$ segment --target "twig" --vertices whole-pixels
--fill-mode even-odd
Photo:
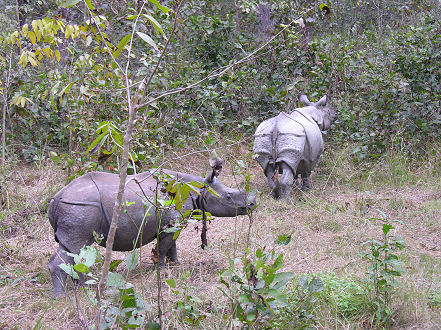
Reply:
[[[144,102],[139,102],[141,103],[134,108],[138,109],[148,105],[155,102],[160,99],[166,96],[182,92],[186,90],[191,89],[199,85],[205,81],[220,76],[237,65],[247,61],[263,49],[295,22],[307,13],[313,9],[308,9],[300,16],[294,19],[276,34],[267,41],[261,46],[248,55],[237,61],[233,63],[216,70],[220,70],[220,72],[211,74],[196,82],[186,87],[173,90],[165,92],[154,98]]]

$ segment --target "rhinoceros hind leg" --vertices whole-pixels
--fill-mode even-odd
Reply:
[[[267,177],[268,183],[271,190],[274,190],[278,184],[278,182],[275,164],[268,164],[264,172],[266,177]]]
[[[301,176],[301,183],[300,190],[303,191],[307,191],[311,189],[310,178],[309,180],[311,172],[307,172],[309,173],[303,174]]]
[[[283,161],[280,165],[280,169],[283,174],[282,174],[280,182],[280,194],[281,198],[286,199],[290,199],[291,189],[294,182],[294,175],[290,167],[284,162]]]
[[[69,264],[73,264],[73,257],[71,257],[66,254],[66,249],[61,243],[58,249],[50,259],[49,264],[49,270],[51,274],[54,289],[53,294],[54,298],[65,297],[65,290],[67,274],[58,266],[63,263]]]

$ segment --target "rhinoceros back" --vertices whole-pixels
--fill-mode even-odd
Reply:
[[[282,112],[277,116],[267,120],[260,124],[256,130],[253,150],[257,157],[256,159],[260,166],[265,170],[268,165],[284,162],[290,166],[294,173],[303,173],[311,170],[316,164],[323,148],[323,142],[320,130],[315,122],[305,114],[303,114],[296,109],[293,113],[289,114]]]

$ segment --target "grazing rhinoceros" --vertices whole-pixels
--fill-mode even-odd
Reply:
[[[64,296],[65,292],[65,285],[67,274],[58,266],[63,263],[73,264],[73,257],[67,255],[65,251],[78,254],[81,248],[94,242],[94,231],[103,237],[100,245],[105,246],[119,185],[119,176],[114,174],[99,172],[92,172],[84,175],[74,180],[56,194],[50,202],[48,216],[54,230],[55,240],[59,243],[59,247],[48,263],[53,282],[55,297]],[[154,240],[157,235],[157,222],[155,208],[144,205],[143,200],[144,196],[153,197],[158,184],[149,171],[141,174],[128,176],[123,200],[128,202],[121,213],[119,220],[114,242],[113,250],[120,251],[129,251],[136,247],[146,244]],[[190,182],[195,181],[206,184],[218,193],[218,197],[202,188],[200,195],[191,192],[181,211],[192,209],[202,209],[210,213],[214,216],[225,217],[247,214],[254,206],[254,197],[247,198],[246,193],[225,186],[217,178],[221,168],[221,161],[213,165],[213,171],[205,178],[172,171],[164,170],[164,172],[183,182]],[[162,231],[160,235],[158,252],[160,265],[164,264],[165,256],[173,262],[178,262],[176,247],[176,243],[173,239],[174,233],[169,233]],[[161,228],[172,226],[182,215],[174,208],[170,208],[161,214]],[[147,211],[147,221],[143,220]],[[142,233],[138,239],[138,232]]]
[[[306,96],[302,95],[299,100],[305,107],[297,108],[289,114],[282,112],[277,116],[262,122],[256,130],[253,151],[268,180],[269,185],[275,198],[289,198],[292,186],[300,173],[302,180],[300,189],[305,190],[310,188],[309,177],[323,151],[323,142],[322,131],[327,130],[337,118],[336,112],[327,104],[327,96],[323,96],[317,103],[310,102]],[[281,175],[280,184],[277,178],[278,171]]]

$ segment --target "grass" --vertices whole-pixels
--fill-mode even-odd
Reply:
[[[313,189],[307,193],[295,192],[291,203],[272,200],[265,179],[255,163],[251,163],[251,182],[258,191],[259,208],[253,216],[249,247],[253,254],[258,247],[284,254],[284,271],[294,272],[297,278],[305,274],[315,274],[322,278],[324,284],[312,311],[318,328],[344,328],[359,329],[374,328],[369,297],[361,294],[367,267],[358,253],[362,250],[360,244],[368,239],[379,238],[381,229],[368,218],[379,216],[376,209],[382,209],[390,218],[404,220],[407,225],[396,225],[395,234],[402,237],[408,246],[399,254],[405,265],[406,271],[392,300],[394,312],[392,328],[434,328],[441,323],[441,270],[441,242],[439,234],[441,227],[441,171],[439,146],[427,153],[424,163],[403,154],[359,166],[346,156],[350,150],[349,146],[332,153],[328,150],[322,162],[312,176]],[[93,320],[93,309],[83,295],[79,295],[80,305],[77,309],[71,291],[66,299],[53,300],[51,279],[46,265],[57,245],[46,217],[47,200],[65,184],[66,174],[50,162],[37,167],[12,165],[2,170],[0,226],[0,328],[30,329],[37,325],[42,329],[59,328],[82,329]],[[174,294],[164,281],[169,278],[175,278],[182,293],[184,286],[180,278],[189,271],[185,284],[187,295],[201,299],[194,306],[198,313],[203,316],[199,328],[220,329],[229,326],[231,310],[227,300],[218,289],[218,271],[228,267],[228,257],[239,256],[244,253],[248,223],[248,217],[215,219],[208,227],[209,248],[201,251],[199,233],[192,226],[185,229],[177,242],[181,266],[167,268],[162,272],[164,321],[167,328],[189,329],[193,327],[183,321],[182,312],[177,310],[177,304],[184,296]],[[150,309],[149,317],[153,318],[156,305],[156,279],[150,254],[153,245],[149,244],[142,249],[142,280],[138,271],[133,271],[128,278],[142,294]],[[231,173],[237,159],[248,153],[244,147],[235,147],[227,151],[220,151],[219,155],[225,159],[222,181],[232,187],[236,180]],[[184,161],[176,161],[169,167],[196,174],[208,171],[208,162],[205,156],[196,155]],[[277,235],[292,233],[292,239],[288,246],[274,245]],[[125,253],[115,253],[114,258],[125,258]],[[84,314],[85,323],[80,320],[79,314]],[[117,271],[124,272],[122,263]]]

